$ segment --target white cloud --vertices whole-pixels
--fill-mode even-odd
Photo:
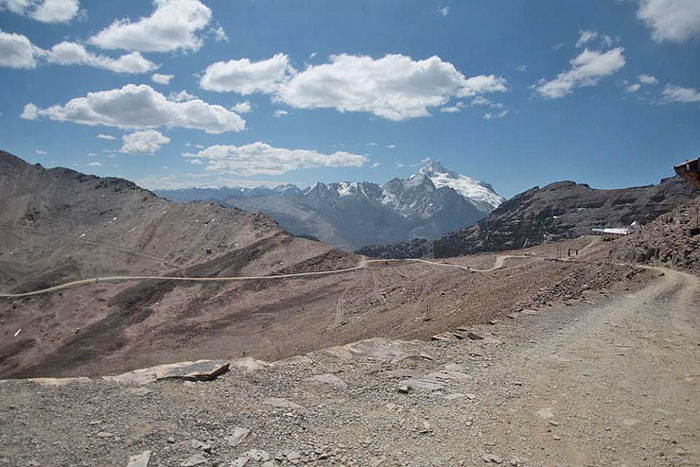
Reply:
[[[31,103],[29,103],[25,105],[25,106],[22,113],[20,114],[20,118],[28,120],[35,120],[38,116],[38,110],[39,110],[37,106]]]
[[[614,42],[612,38],[608,35],[600,34],[596,31],[580,31],[579,38],[575,45],[576,48],[579,48],[585,45],[594,40],[599,39],[600,43],[605,46],[610,47]]]
[[[700,103],[700,91],[693,88],[687,88],[672,84],[667,84],[662,93],[664,99],[666,102],[689,103]]]
[[[196,51],[203,45],[203,40],[199,33],[209,24],[212,14],[211,10],[198,0],[154,0],[155,11],[148,17],[143,17],[133,23],[130,19],[115,20],[112,24],[89,39],[90,43],[101,48],[111,50],[117,49],[147,52]]]
[[[89,153],[88,152],[87,157],[95,157],[98,155],[95,153]]]
[[[0,31],[0,66],[15,68],[22,68],[26,69],[33,68],[37,66],[35,55],[39,49],[34,47],[26,36],[13,33],[7,33]]]
[[[440,108],[440,112],[449,113],[456,113],[461,111],[461,107],[456,105],[454,106],[444,107]]]
[[[219,25],[216,26],[218,27],[210,29],[210,31],[214,36],[215,41],[218,42],[226,42],[230,41],[224,29]]]
[[[449,14],[450,8],[449,6],[445,6],[441,8],[440,7],[439,12],[443,15],[441,16],[446,16]]]
[[[629,93],[634,93],[638,91],[641,87],[641,84],[637,83],[634,83],[630,84],[625,87],[625,91]]]
[[[341,112],[350,111],[370,112],[377,116],[396,121],[412,118],[429,116],[428,107],[442,107],[452,97],[463,98],[485,93],[507,91],[506,79],[492,75],[482,75],[467,78],[450,63],[442,61],[437,55],[417,62],[404,55],[387,55],[380,59],[343,54],[330,56],[330,63],[310,66],[281,85],[274,99],[296,108],[333,108]]]
[[[637,11],[637,18],[644,21],[652,30],[652,38],[658,42],[666,40],[680,43],[700,35],[700,1],[696,0],[640,0],[639,7]]]
[[[558,50],[564,47],[565,47],[566,44],[563,42],[559,42],[553,46],[553,49]]]
[[[235,104],[235,105],[230,109],[240,114],[247,113],[251,111],[252,107],[249,101],[243,101]]]
[[[276,118],[280,118],[280,117],[288,115],[289,113],[288,111],[280,109],[274,111],[273,116]]]
[[[586,49],[579,55],[571,61],[571,69],[561,73],[552,81],[541,80],[535,88],[538,93],[544,97],[552,99],[563,97],[572,93],[575,88],[580,87],[592,86],[598,83],[601,79],[618,71],[625,65],[625,60],[622,46],[605,52]]]
[[[169,95],[169,99],[176,102],[183,102],[192,100],[197,98],[196,96],[191,94],[184,90],[181,91],[177,93],[175,93],[171,92]]]
[[[483,115],[483,118],[487,120],[503,118],[510,112],[506,109],[500,111],[496,112],[488,112]]]
[[[170,139],[159,132],[154,130],[145,130],[136,132],[122,136],[123,144],[119,152],[128,153],[154,155],[161,147],[161,146],[169,143]]]
[[[56,23],[67,22],[75,18],[80,15],[79,4],[79,0],[0,0],[0,11],[6,9],[18,14],[24,15],[41,22],[48,23]]]
[[[46,155],[47,153],[46,151],[40,150],[36,150],[35,153],[39,155]]]
[[[382,164],[379,162],[374,162],[371,166],[371,168],[376,168],[380,166]]]
[[[194,158],[206,161],[208,172],[246,176],[258,174],[278,175],[296,169],[316,167],[361,167],[369,160],[367,156],[348,153],[340,151],[327,155],[312,150],[277,148],[261,142],[240,146],[233,146],[219,145],[211,146],[195,154],[183,153],[184,157]]]
[[[650,85],[655,85],[659,82],[657,78],[651,75],[645,74],[642,74],[638,75],[638,80],[641,84]]]
[[[204,89],[222,92],[232,91],[245,95],[258,92],[270,93],[275,101],[297,108],[333,108],[341,112],[352,111],[370,112],[378,116],[391,120],[404,120],[410,118],[429,116],[428,107],[441,107],[453,97],[462,98],[487,93],[507,91],[506,79],[492,75],[481,75],[467,78],[452,65],[436,56],[423,60],[415,61],[405,55],[387,55],[377,60],[371,57],[344,54],[330,56],[330,63],[309,66],[299,73],[290,65],[288,57],[281,53],[267,60],[252,62],[246,58],[227,62],[216,62],[208,67],[200,81],[200,86]]]
[[[99,139],[112,140],[116,140],[116,137],[106,134],[98,134],[97,137]]]
[[[520,65],[515,69],[518,71],[524,72],[527,71],[528,67],[527,65]]]
[[[575,45],[577,48],[581,47],[597,37],[598,33],[594,31],[580,31],[580,35],[578,40]]]
[[[82,65],[109,70],[117,73],[138,74],[149,72],[159,67],[146,59],[138,52],[133,52],[119,57],[115,59],[107,56],[94,54],[88,51],[81,45],[77,43],[64,41],[53,46],[45,55],[48,62],[61,65]]]
[[[200,81],[200,87],[206,90],[221,92],[234,92],[245,95],[257,92],[274,93],[282,82],[288,79],[294,70],[289,63],[288,55],[282,54],[276,54],[272,58],[256,62],[252,62],[246,58],[224,62],[216,62],[208,66]]]
[[[90,167],[101,167],[102,165],[102,163],[96,161],[86,164]]]
[[[195,159],[197,158],[189,160],[191,161],[188,162],[193,165],[200,165],[204,163],[199,159]]]
[[[169,85],[174,75],[170,74],[164,74],[156,73],[151,76],[151,80],[156,83],[164,85]]]
[[[369,142],[365,144],[368,146],[378,146],[378,143],[374,142]]]
[[[119,73],[139,74],[151,71],[159,67],[146,59],[138,51],[114,58],[89,52],[81,44],[65,41],[54,45],[50,50],[44,50],[31,44],[28,38],[22,35],[5,33],[0,31],[0,66],[15,68],[34,68],[41,63],[48,63],[60,65],[81,65],[104,69]]]
[[[160,127],[177,127],[203,130],[207,132],[216,134],[232,131],[242,131],[245,127],[245,121],[237,114],[219,105],[209,104],[199,99],[195,99],[184,102],[176,102],[167,98],[147,85],[126,84],[123,88],[89,93],[85,96],[72,99],[64,105],[55,105],[45,109],[38,109],[38,115],[57,121],[67,121],[88,125],[101,125],[132,129],[144,129]]]
[[[391,144],[384,146],[389,149],[395,149],[397,147],[396,144]]]

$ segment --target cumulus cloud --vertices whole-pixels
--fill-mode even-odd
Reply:
[[[486,120],[497,119],[505,117],[509,112],[507,109],[506,109],[496,112],[488,112],[483,115],[483,118]]]
[[[190,160],[189,163],[193,165],[200,165],[204,163],[200,160],[195,158]]]
[[[593,41],[598,40],[605,46],[609,47],[612,46],[613,42],[612,38],[607,35],[598,33],[597,31],[580,31],[579,38],[575,45],[576,48],[579,48]]]
[[[216,26],[218,27],[210,29],[210,31],[214,36],[215,41],[218,42],[226,42],[230,41],[224,29],[219,25]]]
[[[103,49],[112,50],[118,49],[130,51],[153,52],[190,51],[196,51],[204,44],[200,33],[209,24],[212,14],[211,10],[198,0],[154,0],[155,8],[150,17],[143,17],[133,23],[130,19],[115,20],[112,24],[89,39],[90,43]]]
[[[0,32],[0,66],[12,68],[22,68],[27,69],[37,67],[36,55],[40,50],[33,46],[27,37],[20,34]]]
[[[169,85],[174,75],[170,74],[164,74],[156,73],[151,76],[151,80],[156,83],[164,85]]]
[[[104,69],[118,73],[139,74],[152,71],[159,67],[146,59],[138,52],[133,52],[119,57],[115,59],[107,56],[94,54],[86,50],[85,47],[77,43],[65,41],[55,45],[45,53],[46,58],[50,63],[62,65],[81,65]]]
[[[463,98],[485,93],[507,91],[506,79],[492,75],[481,75],[467,78],[452,65],[436,56],[417,61],[402,55],[387,55],[380,59],[343,54],[330,56],[330,63],[310,66],[281,85],[274,99],[297,108],[333,108],[341,112],[350,111],[370,112],[380,117],[397,121],[430,115],[428,108],[444,106],[451,97]]]
[[[214,145],[202,150],[195,154],[185,153],[181,154],[185,157],[206,161],[208,172],[246,176],[260,174],[277,175],[296,169],[316,167],[361,167],[369,160],[367,156],[338,151],[332,154],[323,154],[312,150],[277,148],[261,142],[257,142],[241,146]]]
[[[98,134],[97,137],[98,139],[111,140],[116,140],[116,137],[106,134]]]
[[[625,91],[629,93],[634,93],[638,91],[641,87],[641,84],[637,83],[634,83],[630,84],[625,87]]]
[[[170,139],[159,132],[154,130],[144,130],[122,136],[123,144],[119,152],[127,153],[153,155],[161,148],[161,146],[169,143]]]
[[[38,21],[46,23],[56,23],[67,22],[79,16],[81,12],[79,8],[79,0],[0,0],[0,10],[6,9],[18,14],[28,16]]]
[[[663,97],[666,102],[689,103],[700,103],[700,91],[693,88],[682,87],[674,84],[667,84],[662,93]]]
[[[281,117],[289,114],[289,112],[285,110],[279,109],[274,111],[273,115],[275,118],[279,118]]]
[[[563,97],[572,93],[575,88],[596,85],[601,79],[618,71],[625,65],[624,48],[618,47],[605,52],[586,49],[579,55],[571,61],[571,68],[561,73],[552,81],[541,80],[535,88],[542,97],[553,99]]]
[[[66,121],[88,125],[101,125],[131,129],[146,129],[160,127],[177,127],[203,130],[208,133],[217,134],[232,131],[242,131],[245,127],[245,121],[239,115],[220,106],[207,103],[199,99],[194,99],[183,102],[175,102],[147,85],[126,84],[123,88],[89,93],[84,97],[75,98],[63,105],[56,105],[37,111],[38,115],[57,121]]]
[[[48,63],[60,65],[81,65],[104,69],[118,73],[137,74],[148,72],[159,67],[146,59],[138,52],[133,52],[116,58],[95,54],[86,50],[81,44],[65,41],[54,45],[50,50],[44,50],[31,44],[28,38],[22,35],[0,32],[0,66],[15,68],[35,68],[42,63]]]
[[[283,54],[278,54],[270,59],[256,62],[245,59],[214,63],[207,68],[200,81],[200,86],[205,89],[223,92],[231,91],[244,95],[259,92],[271,94],[274,102],[283,103],[295,108],[332,108],[342,112],[351,111],[369,112],[390,120],[402,120],[430,115],[428,108],[444,106],[451,98],[471,97],[481,94],[507,91],[506,79],[492,75],[483,75],[467,77],[455,69],[454,65],[435,56],[417,61],[403,55],[387,55],[378,59],[366,56],[344,54],[330,56],[330,63],[309,66],[299,73],[289,63],[288,57]]]
[[[38,110],[39,110],[37,106],[31,103],[27,103],[29,104],[26,104],[21,114],[20,113],[20,118],[28,120],[35,120],[38,116]]]
[[[657,78],[651,75],[645,74],[642,74],[638,75],[638,80],[641,84],[650,85],[655,85],[659,82]]]
[[[637,18],[645,22],[652,31],[652,38],[658,43],[666,40],[679,43],[683,42],[700,35],[700,2],[696,0],[640,0],[637,12]]]
[[[232,110],[240,114],[249,112],[253,109],[249,101],[243,101],[235,104],[231,109]]]
[[[171,92],[169,95],[169,99],[178,102],[179,102],[189,101],[197,98],[193,95],[184,90],[181,91],[177,93],[176,93]]]
[[[86,164],[90,167],[101,167],[102,165],[102,163],[96,161]]]
[[[268,93],[274,93],[283,81],[287,80],[294,71],[289,62],[288,56],[284,54],[276,54],[270,59],[254,62],[246,58],[235,60],[216,62],[208,66],[200,80],[200,87],[206,90],[221,92],[234,92],[245,95],[257,92]]]

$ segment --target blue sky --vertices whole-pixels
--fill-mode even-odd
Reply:
[[[491,183],[506,198],[536,185],[567,179],[607,188],[654,183],[671,173],[671,165],[700,153],[700,4],[697,0],[557,1],[531,0],[449,1],[358,1],[354,2],[182,0],[133,1],[41,0],[0,0],[1,148],[46,167],[65,166],[88,173],[129,178],[149,188],[294,183],[303,185],[344,180],[381,182],[415,172],[423,159],[433,158],[462,173]]]

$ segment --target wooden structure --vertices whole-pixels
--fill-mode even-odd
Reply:
[[[685,162],[674,166],[674,170],[677,174],[685,179],[696,187],[700,189],[700,158]]]

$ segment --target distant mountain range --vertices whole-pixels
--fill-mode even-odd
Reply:
[[[539,244],[546,238],[553,240],[591,234],[594,227],[627,227],[634,223],[645,225],[665,213],[697,197],[700,192],[689,183],[679,177],[664,179],[657,185],[608,190],[594,189],[587,185],[568,181],[556,182],[541,188],[535,187],[520,194],[503,203],[486,218],[473,225],[464,227],[433,240],[418,239],[386,245],[374,245],[359,249],[358,253],[373,257],[390,258],[447,257],[465,255],[489,251],[516,249]]]
[[[273,188],[198,188],[155,191],[159,195],[173,201],[216,201],[250,211],[259,211],[277,220],[284,229],[295,235],[311,237],[342,249],[351,250],[370,244],[401,242],[417,238],[432,239],[459,228],[470,225],[485,217],[505,200],[488,184],[471,178],[444,167],[439,161],[433,161],[407,179],[395,178],[383,185],[367,182],[318,183],[313,187],[302,189],[294,185],[283,185]]]

